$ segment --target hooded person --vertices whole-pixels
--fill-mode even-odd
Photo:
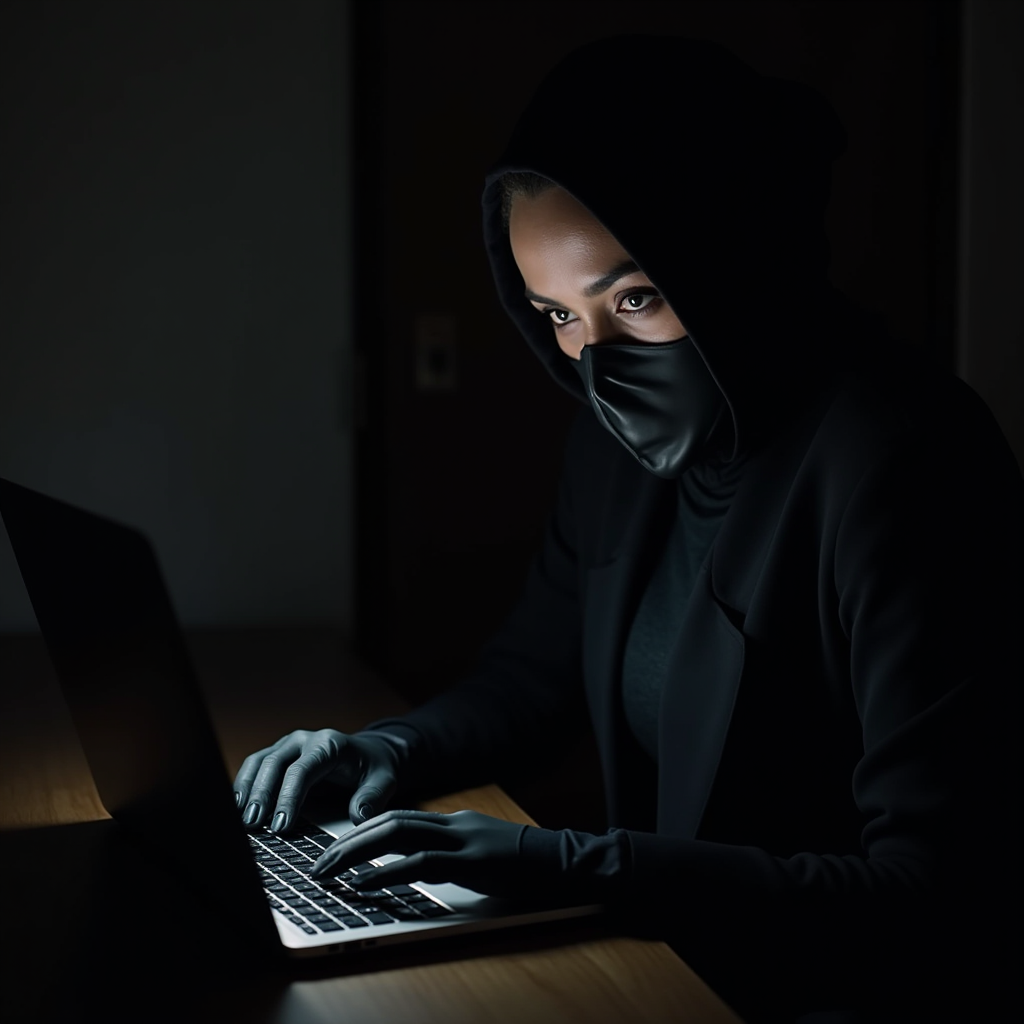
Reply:
[[[319,768],[280,786],[283,767],[323,748],[322,734],[291,733],[272,748],[281,757],[255,781],[266,750],[246,761],[235,787],[254,824],[276,804],[275,827],[287,827],[309,784],[325,775],[353,789],[352,817],[366,821],[323,854],[322,875],[391,851],[409,855],[359,879],[373,889],[397,881],[455,881],[494,895],[603,900],[625,928],[665,939],[748,1019],[792,1019],[812,1011],[846,1009],[853,1019],[992,1019],[1013,1012],[1020,855],[1021,476],[989,412],[969,388],[886,336],[882,324],[830,287],[824,219],[832,167],[845,135],[831,108],[809,88],[759,75],[713,42],[630,35],[577,49],[546,77],[483,189],[484,236],[502,304],[556,381],[582,403],[568,440],[557,506],[519,602],[466,681],[411,712],[347,738],[334,732]],[[381,812],[391,799],[490,781],[545,750],[554,757],[589,719],[600,749],[609,828],[602,836],[516,825],[472,813]]]

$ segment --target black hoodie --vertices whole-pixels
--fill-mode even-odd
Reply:
[[[715,42],[633,35],[603,40],[577,50],[552,71],[523,113],[506,151],[488,179],[483,197],[485,241],[503,306],[552,375],[573,394],[584,397],[579,378],[555,344],[550,324],[523,301],[523,282],[513,259],[501,213],[500,175],[508,171],[533,171],[564,187],[597,217],[636,261],[681,320],[729,402],[739,446],[754,447],[835,355],[822,346],[821,321],[840,300],[827,284],[828,246],[823,223],[833,161],[845,148],[845,133],[832,110],[817,93],[791,82],[759,76]]]
[[[843,131],[825,102],[807,88],[759,76],[714,43],[630,35],[584,46],[555,67],[532,100],[484,191],[484,231],[498,291],[511,318],[558,382],[583,401],[580,379],[556,346],[550,324],[526,303],[501,217],[498,176],[509,169],[537,172],[567,189],[612,232],[681,319],[728,403],[745,465],[741,482],[676,627],[660,706],[657,778],[623,722],[621,669],[629,629],[675,509],[675,484],[648,474],[585,408],[570,435],[558,504],[520,601],[468,680],[401,719],[375,724],[409,739],[420,785],[448,789],[488,780],[565,745],[565,735],[589,714],[600,749],[611,831],[597,838],[535,829],[523,845],[562,852],[567,881],[598,886],[627,926],[667,939],[750,1020],[842,1006],[899,1020],[994,1019],[1013,999],[1020,873],[1021,477],[989,410],[960,382],[927,366],[828,286],[824,217],[832,161],[843,147]]]

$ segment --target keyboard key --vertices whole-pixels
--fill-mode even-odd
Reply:
[[[448,909],[432,902],[426,903],[416,903],[416,909],[425,916],[429,918],[434,918],[447,915],[453,912]]]
[[[356,916],[347,916],[339,919],[343,925],[348,928],[355,928],[366,927],[369,923]]]
[[[373,924],[378,924],[391,923],[394,919],[389,915],[381,911],[377,911],[373,912],[367,912],[362,915]]]
[[[337,922],[329,919],[325,923],[318,925],[318,926],[322,932],[329,932],[342,930],[343,926]]]
[[[329,909],[338,907],[342,905],[338,900],[331,896],[321,893],[311,893],[306,897],[318,905]]]
[[[388,891],[396,896],[400,895],[404,896],[411,895],[423,895],[409,885],[399,884],[388,886]]]
[[[331,878],[319,878],[315,880],[325,891],[335,893],[347,893],[352,891],[350,885],[346,882],[342,880]]]
[[[397,920],[402,921],[411,921],[422,920],[423,916],[416,910],[407,906],[399,905],[397,906],[388,906],[386,911],[390,914]]]

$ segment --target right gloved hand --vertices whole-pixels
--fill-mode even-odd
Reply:
[[[242,764],[233,784],[237,806],[242,809],[245,825],[253,826],[269,823],[272,831],[279,832],[290,828],[312,784],[327,779],[353,792],[349,804],[349,816],[356,825],[384,811],[397,786],[397,778],[408,748],[403,739],[371,731],[348,735],[328,728],[316,731],[297,730],[283,737],[271,746],[249,755]]]

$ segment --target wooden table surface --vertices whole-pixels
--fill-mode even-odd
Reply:
[[[21,879],[2,928],[0,1018],[4,1022],[152,1020],[245,1021],[249,1024],[371,1024],[503,1024],[612,1021],[732,1024],[739,1020],[664,943],[616,936],[602,920],[562,922],[476,935],[269,970],[214,940],[198,949],[140,948],[125,910],[113,902],[126,884],[141,908],[146,894],[169,890],[153,875],[127,885],[116,873],[115,825],[107,820],[44,649],[35,637],[0,637],[0,850],[4,870]],[[402,702],[347,652],[343,639],[331,630],[280,629],[190,632],[189,642],[231,774],[245,755],[295,727],[355,729],[376,717],[401,711]],[[469,808],[527,823],[532,820],[496,786],[451,795],[422,806],[444,811]],[[103,907],[104,925],[93,925],[87,908]]]

